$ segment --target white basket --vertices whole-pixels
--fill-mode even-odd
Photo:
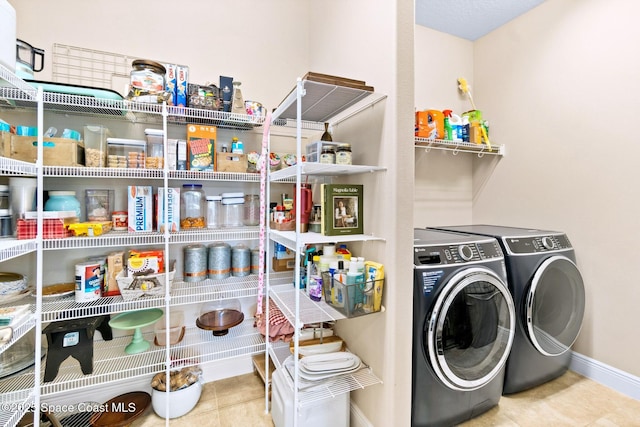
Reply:
[[[121,271],[116,277],[121,294],[124,300],[129,300],[146,297],[160,297],[165,295],[165,286],[166,274],[162,273],[140,276],[124,276],[124,271]],[[172,282],[175,274],[175,270],[168,272],[169,280],[168,290],[170,291]]]

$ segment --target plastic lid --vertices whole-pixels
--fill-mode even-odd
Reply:
[[[162,136],[164,135],[164,131],[161,129],[145,129],[144,133],[146,134],[144,135],[151,135]]]
[[[127,139],[117,138],[107,138],[107,144],[118,145],[123,145],[142,146],[146,146],[146,141],[142,140]]]
[[[218,201],[222,200],[222,197],[220,196],[206,196],[206,200],[209,201]]]
[[[223,199],[226,198],[244,198],[245,194],[241,192],[236,192],[238,193],[222,193],[221,196]]]
[[[224,198],[222,199],[222,203],[223,205],[240,204],[244,204],[244,198]]]
[[[202,184],[183,184],[183,188],[190,189],[196,189],[202,188]]]
[[[75,197],[76,196],[76,192],[74,191],[50,191],[48,192],[49,196],[71,196]]]
[[[0,185],[0,191],[9,191],[9,186],[7,185]]]

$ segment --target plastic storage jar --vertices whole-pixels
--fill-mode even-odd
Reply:
[[[48,193],[49,197],[44,207],[44,211],[74,211],[77,217],[81,219],[81,205],[76,196],[76,191],[49,191]]]
[[[180,225],[181,229],[200,229],[205,228],[206,222],[206,198],[201,184],[184,184],[182,187],[180,209]]]
[[[145,163],[147,169],[164,169],[164,131],[160,129],[145,129],[145,134],[147,142]]]
[[[245,226],[254,226],[259,225],[260,219],[260,199],[259,195],[254,194],[250,194],[245,196],[244,207],[244,217],[243,221]]]
[[[206,196],[207,204],[207,228],[212,229],[220,228],[221,226],[220,219],[222,206],[221,204],[222,196]]]
[[[88,167],[107,167],[107,139],[111,137],[111,134],[108,128],[98,125],[85,125],[83,135],[85,147],[85,165]]]
[[[244,193],[222,193],[222,227],[238,227],[243,226],[244,210]]]

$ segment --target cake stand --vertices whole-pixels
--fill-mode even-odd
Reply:
[[[151,309],[127,312],[116,316],[109,321],[109,325],[113,328],[123,330],[134,330],[134,334],[131,342],[125,348],[125,353],[130,354],[135,354],[143,352],[150,348],[150,343],[143,338],[141,328],[153,324],[163,315],[163,310],[156,308]]]

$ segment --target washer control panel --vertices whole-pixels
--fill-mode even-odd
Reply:
[[[516,254],[524,254],[548,252],[567,250],[572,248],[568,238],[565,234],[558,234],[554,235],[531,236],[523,237],[508,237],[503,240],[511,253]]]
[[[503,258],[503,254],[499,246],[498,242],[494,240],[490,242],[467,243],[446,245],[428,246],[414,246],[414,266],[462,264]]]

